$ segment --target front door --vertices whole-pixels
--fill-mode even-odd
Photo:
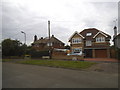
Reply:
[[[84,50],[85,58],[92,58],[92,49],[86,49]]]

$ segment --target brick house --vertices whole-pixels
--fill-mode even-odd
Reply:
[[[80,53],[80,52],[85,54],[85,57],[90,58],[109,58],[110,56],[109,47],[110,49],[110,42],[109,42],[111,38],[111,36],[95,28],[88,28],[90,29],[85,29],[79,33],[76,31],[69,39],[70,44],[71,48],[71,53]]]
[[[64,48],[64,43],[55,37],[54,36],[53,34],[50,38],[50,41],[48,37],[44,38],[42,37],[39,39],[38,40],[36,34],[34,37],[34,42],[32,43],[32,47],[36,49],[38,51],[50,50],[49,49],[49,48],[52,49],[57,48],[61,49]]]

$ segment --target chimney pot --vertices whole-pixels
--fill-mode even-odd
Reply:
[[[43,37],[40,38],[43,39]]]
[[[54,35],[51,36],[54,37]]]

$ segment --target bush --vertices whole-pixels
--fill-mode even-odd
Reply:
[[[49,56],[49,51],[37,51],[33,50],[35,51],[31,51],[31,57],[34,58],[42,58],[42,56]]]

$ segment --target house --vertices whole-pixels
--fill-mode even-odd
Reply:
[[[113,40],[114,44],[115,47],[120,48],[120,32],[119,34],[115,36]]]
[[[71,37],[69,39],[70,44],[71,48],[70,51],[71,49],[71,53],[84,53],[85,57],[90,58],[109,58],[110,56],[109,47],[110,49],[110,42],[109,42],[111,38],[111,36],[95,28],[87,28],[89,29],[84,29],[84,30],[78,33],[76,30]]]
[[[42,37],[39,39],[38,40],[36,34],[34,37],[34,42],[32,43],[32,47],[36,49],[38,51],[42,51],[52,49],[57,48],[61,49],[64,48],[64,43],[55,37],[54,36],[53,34],[50,38],[50,40],[48,37],[44,38]]]

